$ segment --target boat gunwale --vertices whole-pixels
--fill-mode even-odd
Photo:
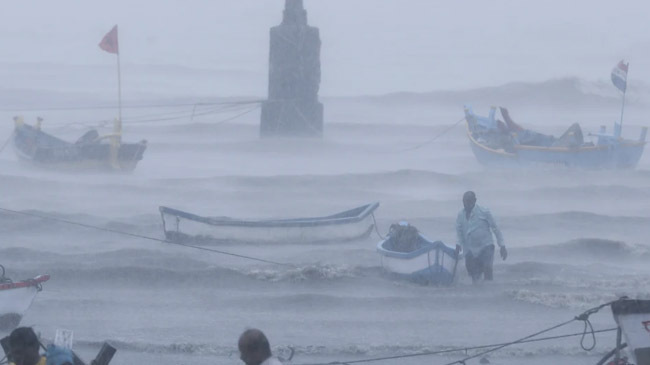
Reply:
[[[0,291],[7,290],[32,287],[37,286],[42,283],[47,281],[50,279],[50,275],[40,275],[30,279],[24,280],[17,282],[8,283],[0,284]]]
[[[37,145],[37,148],[41,150],[56,150],[61,149],[79,147],[76,143],[67,141],[58,137],[54,135],[43,131],[29,124],[24,123],[19,126],[14,127],[16,130],[21,129],[28,131],[27,133],[30,133],[36,135],[45,135],[53,139],[62,144],[61,146],[47,146]],[[144,146],[145,151],[149,144],[144,140],[136,142],[122,142],[119,146]],[[112,135],[103,135],[98,138],[98,140],[104,139]],[[12,137],[15,141],[16,136],[15,131]],[[16,147],[22,151],[22,149],[17,146]]]
[[[473,136],[468,123],[466,125],[467,129],[467,133],[468,137],[473,144],[480,148],[492,153],[501,155],[505,157],[516,159],[519,157],[516,153],[511,153],[494,149],[487,146],[477,141]]]
[[[439,250],[457,260],[459,259],[456,251],[448,246],[443,242],[439,240],[435,241],[431,241],[423,235],[419,234],[420,237],[426,242],[424,246],[414,251],[408,252],[403,252],[393,251],[386,248],[384,246],[392,237],[388,237],[377,244],[377,252],[383,256],[388,257],[405,260],[412,259],[427,254],[432,251]]]
[[[560,153],[570,153],[590,152],[610,149],[614,145],[601,145],[573,147],[552,147],[532,146],[517,144],[513,148],[518,151],[534,151]],[[475,145],[489,152],[512,158],[517,158],[519,154],[497,150],[489,147],[477,141],[472,134],[468,123],[466,123],[467,134],[469,139]],[[632,148],[641,147],[648,143],[647,141],[638,141],[621,138],[617,147],[628,148]]]
[[[165,219],[164,214],[176,216],[214,226],[250,227],[257,228],[276,228],[299,227],[308,227],[334,225],[353,224],[361,221],[371,215],[379,206],[379,202],[375,202],[327,216],[308,218],[280,219],[262,220],[247,220],[227,218],[214,218],[201,216],[183,211],[163,206],[158,207],[164,223]],[[349,214],[358,210],[362,211],[353,216],[345,216],[346,212]]]

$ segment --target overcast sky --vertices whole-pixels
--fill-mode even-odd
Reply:
[[[305,0],[311,24],[320,28],[323,45],[323,74],[322,95],[374,94],[395,91],[421,91],[498,85],[511,81],[536,81],[575,75],[590,80],[607,80],[612,67],[623,57],[630,60],[630,80],[650,80],[650,4],[647,0],[629,1],[570,0],[469,1],[407,0]],[[112,65],[115,58],[96,47],[102,36],[115,24],[119,24],[122,61],[124,65],[173,65],[212,70],[232,70],[248,73],[261,80],[254,88],[260,88],[258,94],[265,94],[268,53],[268,28],[279,23],[284,0],[113,0],[109,1],[37,0],[39,1],[4,1],[0,31],[0,63],[10,70],[18,63],[40,63],[78,65]],[[3,87],[19,87],[13,79]]]

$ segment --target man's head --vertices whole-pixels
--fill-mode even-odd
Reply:
[[[9,346],[11,350],[11,357],[13,358],[13,362],[17,365],[35,365],[40,359],[39,349],[40,347],[38,338],[32,328],[28,327],[18,327],[9,335]]]
[[[272,356],[269,341],[262,331],[255,329],[249,329],[242,333],[238,342],[238,346],[240,353],[240,359],[247,365],[259,365]]]
[[[474,192],[472,191],[467,191],[463,196],[463,204],[466,212],[470,212],[474,207],[476,203],[476,196]]]

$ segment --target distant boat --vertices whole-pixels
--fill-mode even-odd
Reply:
[[[182,243],[282,243],[308,243],[341,242],[350,241],[364,238],[370,235],[375,226],[373,214],[378,207],[380,203],[372,203],[329,216],[310,218],[276,219],[262,220],[244,220],[225,217],[206,217],[166,207],[159,208],[161,214],[165,236],[170,241]]]
[[[413,227],[403,222],[398,225],[393,225],[386,239],[377,244],[377,251],[380,255],[382,270],[395,277],[423,284],[444,285],[449,285],[453,283],[459,258],[459,252],[440,241],[431,241],[416,230],[408,240],[411,241],[408,248],[404,249],[400,236],[394,227]]]
[[[0,331],[8,331],[18,326],[22,318],[31,305],[37,293],[41,291],[41,284],[49,280],[49,275],[40,275],[31,279],[15,282],[10,279],[5,277],[4,267],[0,266],[0,270],[2,270],[2,275],[0,278]]]
[[[597,169],[632,169],[636,167],[642,155],[646,142],[647,127],[644,127],[638,140],[630,140],[621,138],[620,124],[615,124],[614,134],[606,134],[606,130],[603,126],[598,134],[591,134],[597,138],[596,143],[586,142],[581,129],[577,123],[571,126],[562,136],[558,137],[543,134],[521,127],[512,120],[506,108],[500,108],[504,121],[496,120],[496,108],[492,108],[489,115],[485,117],[475,114],[470,107],[465,107],[465,114],[467,125],[467,135],[473,152],[478,161],[485,165],[507,167],[511,166],[554,165],[574,168]]]
[[[147,144],[146,140],[136,143],[121,143],[121,125],[117,132],[106,136],[101,136],[94,129],[86,133],[73,143],[65,141],[42,131],[40,124],[41,118],[35,126],[26,124],[21,117],[15,117],[15,132],[13,138],[14,145],[17,156],[21,159],[32,163],[38,166],[66,170],[101,170],[132,171],[143,157]]]

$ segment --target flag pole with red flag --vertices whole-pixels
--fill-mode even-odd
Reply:
[[[118,27],[116,24],[104,37],[99,44],[100,48],[105,51],[116,55],[117,63],[118,89],[118,117],[114,125],[114,129],[113,133],[114,135],[111,152],[112,162],[115,168],[119,168],[119,164],[117,160],[118,150],[121,143],[122,117],[121,79],[120,60],[118,33]]]

